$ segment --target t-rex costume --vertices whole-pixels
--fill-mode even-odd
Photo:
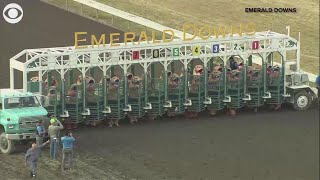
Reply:
[[[208,89],[213,89],[219,86],[220,77],[222,72],[222,69],[220,65],[216,66],[215,66],[212,72],[209,72],[208,79]],[[212,108],[208,108],[209,114],[212,116],[216,115],[217,111],[216,109]]]
[[[180,84],[181,84],[181,80],[179,75],[175,73],[168,72],[168,89],[169,93],[171,90],[172,92],[176,91]],[[170,112],[168,111],[167,113],[168,117],[175,117],[177,114],[174,112]]]
[[[130,74],[129,73],[128,80],[128,97],[131,98],[137,98],[141,95],[139,93],[141,88],[143,88],[142,85],[142,78],[138,76],[133,76]],[[133,116],[129,113],[128,112],[128,117],[131,124],[139,122],[138,121],[138,117],[134,116]]]
[[[120,86],[119,87],[120,79],[118,76],[113,76],[112,78],[108,79],[107,80],[108,90],[107,94],[108,92],[108,100],[116,100],[118,99],[118,95]],[[108,123],[110,127],[113,127],[113,125],[119,126],[119,123],[120,119],[109,119],[109,121]]]
[[[201,82],[200,82],[201,80],[200,79],[203,73],[203,65],[196,65],[193,70],[193,77],[191,82],[190,91],[188,92],[193,93],[198,93],[199,91],[199,87]],[[185,114],[187,118],[194,118],[198,116],[198,112],[189,111],[188,110]]]

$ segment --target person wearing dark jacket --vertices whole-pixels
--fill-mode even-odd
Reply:
[[[39,145],[38,147],[36,143],[33,143],[31,148],[29,149],[28,150],[25,156],[25,161],[26,165],[30,167],[31,171],[31,177],[35,177],[36,175],[37,165],[41,151],[41,150],[44,146],[50,142],[49,140],[41,145]]]
[[[43,140],[45,136],[46,131],[45,130],[43,125],[43,121],[41,120],[39,120],[37,125],[36,126],[36,142],[39,147],[42,143],[43,145]]]

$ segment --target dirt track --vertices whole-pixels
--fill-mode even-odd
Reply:
[[[76,171],[63,175],[59,175],[59,163],[49,161],[45,152],[40,165],[39,179],[108,179],[175,180],[179,179],[188,180],[301,180],[310,180],[319,179],[319,110],[315,109],[305,112],[295,112],[290,109],[286,108],[279,112],[242,113],[236,118],[231,118],[221,115],[214,119],[202,116],[200,120],[186,120],[181,118],[173,120],[159,120],[134,126],[124,125],[119,128],[112,129],[105,127],[87,128],[81,129],[74,133],[77,139]],[[29,0],[28,4],[20,2],[25,12],[24,20],[19,24],[14,26],[6,24],[0,17],[0,60],[1,74],[0,83],[1,87],[8,87],[9,74],[7,71],[9,66],[8,59],[25,48],[32,48],[73,45],[74,31],[86,31],[99,34],[117,31],[110,28],[38,2],[31,5]],[[19,179],[27,179],[28,173],[23,161],[23,154],[28,148],[22,145],[16,154],[8,156],[0,154],[0,179],[6,180]]]
[[[74,133],[77,139],[77,171],[71,172],[72,176],[57,176],[59,164],[51,161],[47,162],[47,154],[42,161],[40,171],[40,176],[50,179],[104,179],[111,179],[110,177],[117,179],[129,179],[134,178],[143,180],[174,179],[193,180],[198,179],[241,180],[253,179],[258,180],[309,180],[318,179],[319,157],[319,120],[318,110],[314,109],[306,112],[296,112],[286,107],[281,112],[271,113],[266,111],[255,114],[251,112],[244,112],[236,118],[229,118],[222,114],[214,119],[203,116],[198,120],[186,120],[181,118],[169,120],[159,120],[132,126],[126,124],[119,128],[111,129],[105,126],[81,129]],[[9,172],[5,179],[17,178],[22,179],[27,173],[23,164],[23,153],[9,156],[0,155],[0,163],[6,169],[0,168],[0,175]],[[21,146],[20,152],[26,151],[26,147]],[[19,168],[14,168],[17,163]]]

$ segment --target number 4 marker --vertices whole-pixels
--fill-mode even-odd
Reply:
[[[200,55],[200,46],[195,46],[193,49],[193,55]]]

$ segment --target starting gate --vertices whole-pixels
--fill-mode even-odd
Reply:
[[[123,119],[125,115],[140,117],[146,115],[154,117],[161,116],[166,112],[176,114],[180,114],[186,111],[201,112],[207,107],[218,111],[224,108],[240,109],[245,106],[256,108],[266,103],[272,105],[287,102],[294,104],[296,109],[302,110],[308,108],[312,99],[316,96],[312,88],[308,87],[308,77],[300,69],[300,41],[288,35],[268,31],[264,32],[257,32],[253,35],[234,35],[226,38],[220,37],[211,37],[206,40],[197,39],[192,41],[175,40],[156,44],[142,43],[135,45],[120,44],[120,46],[90,47],[83,49],[76,49],[72,47],[33,49],[24,50],[10,59],[10,87],[14,89],[14,70],[23,71],[23,90],[36,92],[49,98],[49,102],[46,106],[50,112],[59,115],[69,121],[77,123],[84,121],[102,120],[106,118],[116,120]],[[101,69],[102,79],[95,79],[96,83],[90,85],[85,83],[79,84],[66,83],[66,73],[70,70],[77,69],[84,78],[92,67],[97,67]],[[141,80],[134,83],[127,77],[129,66],[140,65],[143,69]],[[55,89],[42,87],[46,73],[49,81],[51,71],[55,71],[58,76],[59,86]],[[201,75],[193,75],[189,63],[195,59],[199,59],[203,68]],[[169,65],[175,62],[181,62],[183,67],[181,75],[169,72]],[[122,71],[122,78],[112,79],[110,71],[114,66],[118,66]],[[151,76],[147,69],[156,63],[160,66],[151,70],[163,69],[159,77]],[[212,58],[219,58],[223,61],[218,71],[210,66]],[[230,59],[239,58],[241,62],[241,69],[232,70]],[[37,82],[29,82],[30,74],[39,78]],[[45,91],[56,91],[51,96]],[[273,54],[278,53],[278,60]],[[301,99],[300,95],[307,96]],[[297,93],[303,91],[308,93]],[[290,59],[286,57],[290,54]],[[255,67],[258,63],[259,67]]]

